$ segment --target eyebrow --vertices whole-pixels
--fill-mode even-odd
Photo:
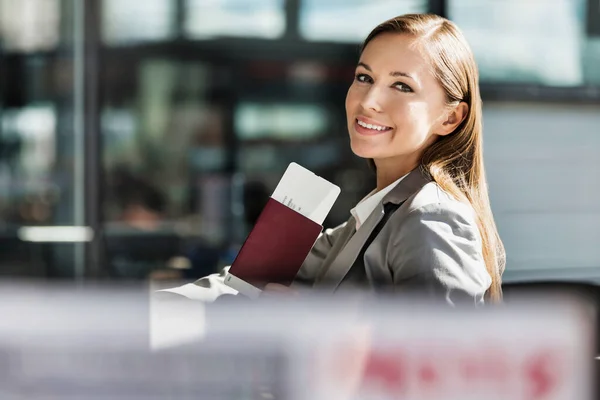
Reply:
[[[389,75],[393,77],[398,77],[400,76],[405,77],[411,79],[416,82],[416,79],[411,75],[407,73],[398,71],[392,71]],[[359,61],[358,66],[361,66],[371,72],[373,72],[371,68],[366,64],[362,62],[360,62]]]

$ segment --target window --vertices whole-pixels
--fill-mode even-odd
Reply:
[[[56,162],[56,111],[51,104],[31,104],[19,109],[8,109],[4,110],[1,122],[1,139],[4,158],[2,164],[15,175],[25,181],[31,181],[42,182],[50,177]]]
[[[360,43],[376,25],[386,20],[402,14],[411,13],[422,13],[428,10],[428,1],[424,0],[331,0],[327,1],[319,0],[303,0],[301,4],[299,26],[301,36],[309,40],[318,41]]]
[[[202,39],[222,36],[237,37],[251,37],[273,39],[282,36],[285,30],[285,13],[283,0],[187,0],[185,27],[185,32],[188,37],[196,39]]]
[[[460,26],[472,47],[479,65],[482,81],[495,82],[528,83],[552,86],[577,86],[600,82],[598,63],[600,56],[600,46],[586,35],[586,0],[527,0],[448,0],[448,16]]]
[[[0,0],[0,41],[5,49],[12,50],[18,50],[28,52],[53,49],[58,45],[59,39],[59,29],[60,17],[59,0]]]
[[[175,2],[170,0],[145,0],[141,1],[129,0],[104,0],[102,11],[102,32],[104,42],[112,45],[136,42],[165,40],[173,37],[175,33]]]
[[[587,19],[587,31],[590,36],[595,36],[597,39],[600,38],[600,1],[588,0]]]
[[[236,111],[235,120],[235,129],[238,136],[242,139],[248,140],[257,139],[264,139],[299,140],[315,138],[325,133],[328,125],[328,116],[325,110],[316,105],[304,104],[262,104],[242,103]]]

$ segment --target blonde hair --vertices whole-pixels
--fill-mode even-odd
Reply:
[[[483,160],[482,125],[482,103],[479,90],[477,66],[471,50],[459,28],[449,20],[433,14],[410,14],[394,18],[380,24],[368,35],[363,44],[362,49],[375,37],[384,33],[406,34],[414,37],[431,64],[433,74],[446,92],[448,106],[455,106],[464,101],[469,107],[466,117],[453,133],[440,137],[437,141],[424,151],[420,167],[444,190],[458,200],[470,204],[475,211],[483,246],[483,257],[492,283],[486,294],[487,298],[493,301],[500,301],[502,297],[501,277],[505,266],[505,251],[496,227],[490,205]]]

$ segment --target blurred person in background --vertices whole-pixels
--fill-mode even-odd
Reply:
[[[111,188],[120,210],[117,220],[121,228],[121,234],[112,231],[106,240],[110,270],[116,276],[130,278],[148,277],[153,280],[176,281],[183,279],[197,279],[209,273],[217,271],[221,254],[220,250],[201,238],[187,239],[182,237],[168,220],[166,197],[160,189],[150,182],[121,167],[113,173]]]
[[[478,82],[478,70],[471,50],[462,33],[454,23],[435,15],[418,14],[396,17],[377,26],[364,41],[354,80],[347,93],[346,108],[351,149],[358,156],[367,159],[377,174],[377,188],[353,208],[348,222],[322,234],[301,268],[291,289],[274,281],[264,288],[267,293],[287,293],[306,286],[325,291],[356,289],[379,292],[390,290],[395,293],[415,295],[452,304],[459,303],[483,304],[486,300],[496,302],[501,300],[501,276],[504,270],[505,254],[491,211],[483,161],[482,126],[482,107]],[[236,295],[236,291],[224,285],[225,270],[220,274],[210,275],[188,285],[187,297],[211,302],[223,294]]]
[[[133,228],[144,230],[157,230],[166,217],[166,201],[165,197],[158,188],[142,179],[126,171],[118,171],[114,189],[114,193],[118,201],[121,211],[118,220],[123,223]]]

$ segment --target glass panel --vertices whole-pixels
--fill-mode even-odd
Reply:
[[[221,36],[238,37],[253,37],[273,39],[282,36],[286,28],[284,6],[284,0],[186,0],[185,34],[191,38],[208,38]]]
[[[587,31],[589,36],[595,36],[596,38],[600,37],[600,2],[591,0],[588,0],[587,15]]]
[[[234,116],[234,128],[236,136],[241,142],[237,157],[237,165],[243,172],[284,170],[292,159],[309,168],[319,168],[328,167],[337,163],[340,155],[338,146],[342,145],[340,138],[330,135],[332,123],[333,112],[323,105],[317,104],[254,102],[246,101],[238,104],[235,109]]]
[[[211,85],[213,68],[199,62],[181,62],[171,59],[143,58],[126,64],[118,60],[106,63],[106,79],[103,84],[101,128],[104,142],[103,159],[107,190],[103,203],[105,222],[106,254],[109,276],[116,279],[177,278],[193,279],[212,272],[222,265],[223,248],[228,237],[230,206],[231,174],[225,172],[227,160],[225,141],[226,121],[222,102],[215,98]],[[129,84],[132,76],[136,84]]]
[[[532,83],[553,86],[577,86],[592,83],[600,83],[600,78],[597,67],[600,56],[597,41],[588,40],[585,33],[585,16],[586,0],[558,0],[550,2],[543,0],[522,1],[518,0],[450,0],[448,4],[449,17],[459,25],[467,37],[476,55],[483,80],[493,82]]]
[[[287,104],[261,104],[243,103],[238,106],[235,116],[235,128],[240,139],[246,140],[270,138],[284,140],[298,140],[315,138],[325,133],[328,115],[325,110],[317,105]]]
[[[82,1],[28,0],[22,1],[0,0],[1,15],[2,50],[18,50],[1,59],[0,72],[0,222],[0,274],[16,276],[83,278],[84,272],[83,249],[85,240],[89,240],[89,231],[84,228],[83,167],[83,132],[81,128],[81,86],[83,33],[82,28],[83,14]],[[51,51],[58,46],[62,32],[61,53]]]
[[[60,0],[0,0],[0,39],[2,46],[5,50],[15,50],[29,52],[39,50],[47,50],[55,48],[58,44],[59,40],[60,6]]]
[[[104,42],[111,45],[124,44],[135,42],[154,41],[165,40],[173,37],[176,31],[175,22],[176,2],[171,0],[103,0],[102,15],[102,34]]]
[[[36,187],[35,182],[47,182],[51,177],[52,170],[56,161],[56,110],[52,104],[38,104],[32,103],[20,108],[3,110],[2,129],[3,158],[7,162],[2,165],[7,173],[2,176],[7,184],[13,178],[19,178],[23,185],[23,189],[27,192],[27,187]],[[47,211],[39,215],[28,215],[25,219],[35,223],[46,222],[50,216]]]
[[[321,41],[360,43],[376,25],[386,20],[399,15],[409,13],[422,13],[427,11],[428,5],[428,0],[332,0],[328,1],[316,0],[301,0],[299,27],[301,36],[309,40]]]
[[[600,37],[596,36],[597,37],[589,37],[584,46],[583,57],[583,69],[584,80],[586,84],[592,84],[596,86],[600,86]]]

